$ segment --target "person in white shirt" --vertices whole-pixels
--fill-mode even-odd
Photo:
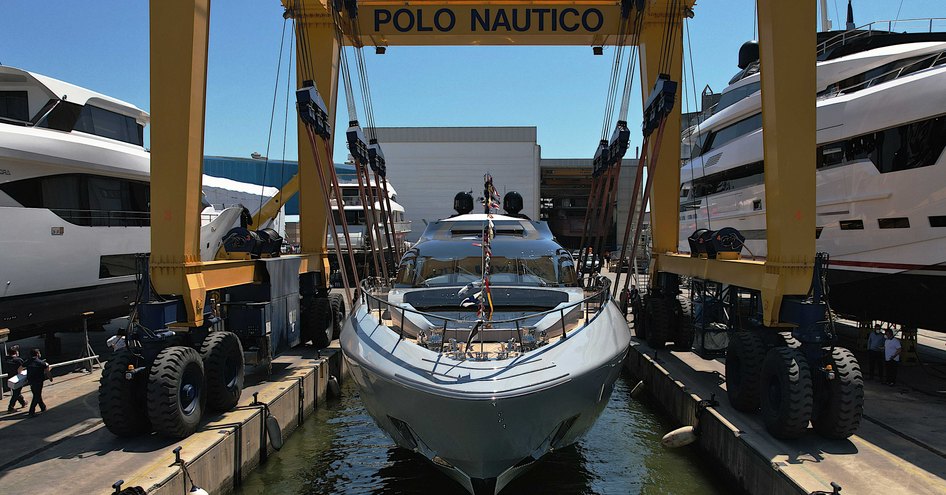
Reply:
[[[884,343],[885,371],[885,375],[887,379],[886,384],[891,386],[895,385],[897,372],[900,361],[900,355],[902,350],[901,341],[894,336],[892,329],[888,328],[885,333],[886,339]]]
[[[880,381],[884,384],[884,355],[885,337],[880,325],[878,323],[869,335],[867,344],[868,352],[868,379],[873,379],[875,370],[877,370]]]

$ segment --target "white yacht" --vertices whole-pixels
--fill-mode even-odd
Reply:
[[[0,327],[10,328],[12,340],[76,327],[82,313],[93,310],[98,321],[127,314],[135,293],[136,253],[150,252],[150,155],[143,145],[143,132],[150,115],[133,105],[56,79],[12,67],[0,66],[0,255]],[[208,204],[201,214],[203,259],[211,259],[223,235],[239,220],[240,207],[221,211]],[[276,191],[204,175],[205,191],[214,201],[229,202],[248,193],[247,187],[255,188],[257,195],[272,195]]]
[[[345,212],[353,249],[361,256],[370,246],[370,237],[365,234],[366,228],[367,212],[359,194],[359,186],[353,168],[351,174],[339,173],[339,184],[342,194],[342,208]],[[403,248],[407,243],[406,238],[411,231],[411,222],[405,218],[405,208],[397,202],[397,191],[387,178],[383,179],[385,183],[380,187],[373,177],[369,186],[374,192],[375,197],[379,199],[374,206],[376,212],[380,213],[382,208],[386,211],[390,203],[394,232],[394,242]],[[343,241],[341,222],[341,215],[338,210],[338,202],[332,199],[332,207],[339,238]],[[382,243],[387,247],[386,235],[383,229],[383,224],[379,223],[381,230]],[[329,235],[327,239],[329,249],[334,248],[334,241],[333,236]],[[388,197],[383,205],[379,204],[384,195],[384,185],[387,187]],[[330,251],[330,257],[334,252]]]
[[[572,256],[554,240],[546,223],[503,215],[463,214],[429,224],[420,240],[403,256],[393,287],[367,283],[339,338],[344,357],[369,413],[399,446],[419,453],[472,493],[493,495],[550,451],[573,444],[592,426],[607,403],[631,340],[624,316],[609,296],[610,284],[600,277],[596,289],[585,290],[579,285]],[[486,257],[482,235],[488,223],[494,224],[495,234]]]
[[[832,309],[862,320],[878,319],[923,328],[946,330],[946,314],[939,299],[946,289],[946,159],[943,155],[946,137],[946,32],[933,32],[934,20],[921,20],[924,32],[893,32],[910,27],[911,21],[873,23],[856,29],[819,33],[817,52],[817,188],[816,249],[830,253],[829,279]],[[709,118],[684,132],[685,145],[694,151],[681,170],[679,249],[689,251],[687,237],[700,228],[736,227],[746,238],[744,254],[757,258],[766,257],[766,238],[761,105],[758,48],[746,43],[740,51],[740,72],[731,80]]]

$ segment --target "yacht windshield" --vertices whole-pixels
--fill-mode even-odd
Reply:
[[[557,259],[548,256],[528,258],[513,258],[493,256],[490,261],[490,283],[495,286],[524,286],[543,287],[548,286],[565,287],[577,285],[577,276],[570,256],[562,256]],[[441,259],[430,257],[406,257],[399,268],[396,283],[397,287],[424,287],[463,286],[482,278],[482,258],[478,256],[455,259]]]

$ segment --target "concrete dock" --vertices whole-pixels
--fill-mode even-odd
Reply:
[[[644,382],[646,391],[672,419],[682,425],[694,424],[699,400],[716,398],[720,405],[705,409],[700,422],[702,431],[698,443],[741,488],[752,494],[808,494],[819,491],[831,492],[830,482],[840,484],[844,495],[877,493],[892,494],[946,494],[946,427],[942,421],[946,409],[946,379],[928,366],[902,367],[897,386],[891,387],[865,379],[865,403],[864,418],[856,435],[841,441],[824,439],[811,431],[796,441],[779,441],[766,432],[760,416],[738,412],[729,405],[724,384],[725,367],[723,360],[705,360],[689,352],[656,351],[635,338],[626,365],[629,371]],[[919,340],[921,356],[928,361],[946,362],[946,349],[940,336],[923,334]],[[867,357],[858,356],[864,363]]]
[[[97,393],[100,368],[91,373],[75,373],[58,377],[44,391],[44,400],[50,409],[34,418],[27,418],[25,407],[14,413],[0,415],[0,435],[4,448],[0,450],[0,493],[6,495],[31,494],[59,494],[65,490],[78,494],[113,494],[112,484],[122,478],[125,487],[140,486],[150,494],[177,494],[186,492],[184,475],[172,452],[175,447],[182,447],[181,454],[194,483],[212,493],[227,493],[274,448],[263,433],[263,407],[251,405],[255,392],[279,423],[281,437],[285,438],[325,399],[330,375],[341,378],[343,372],[339,349],[316,350],[310,347],[300,347],[275,359],[271,376],[247,375],[247,383],[237,408],[227,413],[206,416],[198,432],[183,440],[173,440],[153,435],[119,439],[106,429],[99,415]]]

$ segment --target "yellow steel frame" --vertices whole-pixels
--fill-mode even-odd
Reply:
[[[784,295],[805,295],[811,283],[815,250],[815,120],[816,62],[814,50],[798,49],[797,40],[815,40],[816,10],[814,2],[787,2],[776,0],[758,0],[758,9],[764,141],[765,191],[767,234],[767,258],[765,262],[696,259],[677,254],[677,201],[679,182],[679,168],[668,163],[673,150],[668,150],[668,162],[657,169],[652,203],[655,270],[708,279],[761,291],[765,325],[780,326],[779,312]],[[671,78],[680,81],[678,71]],[[669,128],[670,136],[680,135]],[[677,146],[676,140],[668,140],[670,145]],[[673,214],[661,208],[674,208]]]
[[[680,104],[664,125],[668,139],[661,141],[651,200],[655,269],[716,280],[762,290],[767,324],[778,324],[778,306],[784,294],[805,294],[810,281],[814,252],[814,220],[814,52],[792,48],[796,39],[814,39],[815,10],[812,2],[791,3],[759,0],[766,177],[769,260],[765,262],[702,260],[677,255],[679,164]],[[210,0],[151,0],[152,175],[152,279],[159,293],[183,295],[189,321],[181,325],[200,325],[204,296],[208,290],[258,281],[262,277],[255,261],[200,262],[197,213],[201,175],[209,9]],[[345,18],[342,42],[354,45],[614,45],[620,32],[619,0],[361,0],[356,24]],[[335,125],[340,51],[329,2],[322,0],[281,0],[289,15],[304,26],[305,36],[297,42],[297,59],[308,57],[308,65],[298,64],[298,78],[307,65],[315,74],[315,84],[327,105],[336,135],[345,130]],[[324,168],[333,167],[331,143],[313,149],[300,124],[298,173],[283,190],[283,198],[299,191],[303,271],[325,271],[326,214],[314,154]],[[670,77],[681,82],[682,16],[696,1],[645,0],[645,18],[640,35],[641,82],[646,97],[656,78],[668,19],[675,39],[670,50]],[[278,211],[281,199],[272,199],[257,215],[257,223]],[[627,43],[635,34],[630,22],[625,33]],[[789,173],[787,166],[811,173]]]

